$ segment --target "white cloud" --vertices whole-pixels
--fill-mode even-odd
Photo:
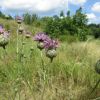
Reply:
[[[97,12],[99,12],[100,14],[100,2],[96,2],[92,7],[92,11]]]
[[[3,0],[0,2],[0,6],[6,9],[13,10],[26,10],[33,11],[37,12],[37,11],[41,12],[45,12],[59,8],[64,7],[67,2],[67,0]]]
[[[88,0],[69,0],[70,3],[76,5],[82,5]]]
[[[100,23],[100,17],[95,15],[94,13],[88,13],[86,14],[87,16],[89,25],[91,23]]]
[[[20,10],[24,11],[22,10],[27,11],[41,12],[45,12],[53,10],[53,11],[56,10],[57,12],[58,8],[60,10],[67,8],[68,4],[68,1],[69,1],[70,4],[78,5],[83,4],[88,0],[4,0],[0,0],[0,5],[3,9],[10,10]]]
[[[97,16],[93,13],[89,13],[87,14],[86,14],[88,19],[95,19],[96,17]]]

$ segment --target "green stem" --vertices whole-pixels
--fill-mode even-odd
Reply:
[[[4,52],[4,56],[3,54],[4,60],[7,54],[6,48],[7,47],[3,46]]]
[[[18,54],[18,28],[17,31],[17,51],[16,51]]]
[[[31,62],[33,52],[34,51],[30,50],[30,60]]]
[[[24,47],[25,43],[23,42],[24,40],[23,34],[20,35],[22,35],[21,38],[21,52],[19,56],[20,56],[20,57],[19,61],[22,62],[23,62],[24,58]]]
[[[41,64],[43,68],[43,72],[45,68],[44,67],[43,55],[43,54],[41,49]]]
[[[46,83],[44,81],[44,85],[41,97],[41,100],[44,100],[44,94],[46,86]]]
[[[14,95],[13,100],[17,99],[16,98],[17,91],[16,93],[15,91]]]
[[[19,95],[19,100],[21,100],[20,97],[21,99],[20,92],[19,90],[18,95]]]
[[[35,100],[36,100],[34,93],[31,86],[30,86],[29,82],[25,79],[26,82],[28,87],[29,87],[30,90],[34,99]]]
[[[52,63],[53,62],[53,58],[50,58],[50,63]]]
[[[19,48],[18,39],[19,41],[18,35],[19,37],[18,33],[19,34],[18,30],[19,32],[19,25],[18,23],[17,34],[17,45],[16,43],[17,47],[16,50],[17,56],[17,60],[18,58]]]
[[[43,79],[44,83],[43,90],[41,96],[41,100],[45,99],[44,98],[44,94],[46,86],[46,81],[45,83],[46,79],[46,72],[43,59],[43,54],[41,49],[41,60],[43,71]]]

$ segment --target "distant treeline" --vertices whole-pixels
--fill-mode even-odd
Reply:
[[[98,24],[89,24],[88,27],[89,27],[91,31],[90,34],[94,36],[96,38],[100,38],[100,23]]]
[[[7,15],[0,11],[0,18],[7,19],[12,19],[14,18],[10,15]]]
[[[86,40],[88,35],[91,35],[95,37],[96,38],[100,38],[100,24],[94,24],[96,23],[90,24],[88,24],[88,19],[85,13],[83,11],[81,6],[79,9],[77,9],[74,15],[71,15],[71,12],[69,11],[66,12],[66,14],[62,11],[57,15],[51,16],[53,17],[44,16],[46,17],[40,17],[36,14],[32,14],[28,13],[23,14],[23,20],[25,24],[32,25],[37,27],[41,27],[44,31],[45,32],[53,37],[58,37],[68,35],[77,37],[80,41],[82,41]],[[8,16],[5,16],[1,11],[0,13],[0,17],[6,19],[4,18],[8,18]],[[9,15],[9,19],[13,19],[13,17]]]
[[[100,36],[100,24],[88,24],[88,20],[87,16],[83,11],[81,6],[79,9],[77,9],[74,15],[73,14],[72,16],[70,11],[66,12],[66,13],[65,15],[63,11],[62,11],[57,15],[55,15],[51,17],[46,16],[44,17],[39,17],[38,15],[34,14],[25,13],[23,16],[24,22],[25,24],[32,25],[39,27],[42,27],[46,33],[54,37],[56,37],[68,35],[78,37],[79,40],[82,41],[86,40],[88,35],[91,35],[95,37],[95,38],[99,38]]]

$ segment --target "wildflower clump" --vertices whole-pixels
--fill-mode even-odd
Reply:
[[[40,50],[45,49],[46,53],[45,51],[47,57],[50,58],[51,62],[53,61],[53,58],[57,56],[57,51],[56,50],[58,46],[58,41],[50,38],[49,36],[43,33],[39,33],[35,35],[34,40],[37,41],[38,41],[37,46]]]

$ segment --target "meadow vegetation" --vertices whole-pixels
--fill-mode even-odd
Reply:
[[[79,8],[73,17],[70,16],[70,12],[67,12],[67,17],[64,16],[63,12],[61,12],[60,17],[64,18],[60,18],[56,16],[52,17],[49,17],[39,18],[34,13],[31,22],[29,18],[30,16],[29,14],[25,14],[24,17],[24,21],[22,25],[26,31],[28,31],[27,30],[31,32],[32,37],[28,38],[27,39],[25,35],[19,33],[18,38],[18,42],[17,39],[17,31],[18,25],[14,19],[13,21],[13,18],[8,19],[0,18],[0,23],[4,26],[6,30],[10,30],[10,33],[9,42],[5,50],[1,47],[0,50],[0,100],[96,100],[96,98],[100,98],[100,84],[97,86],[95,90],[91,93],[91,92],[96,84],[100,78],[100,74],[96,73],[95,68],[95,64],[100,58],[100,29],[99,24],[97,25],[93,24],[89,25],[87,25],[87,19],[85,15],[80,11],[83,9]],[[53,60],[51,63],[50,60],[46,55],[45,52],[47,52],[43,49],[42,51],[37,48],[37,42],[33,40],[33,36],[39,32],[45,32],[52,38],[58,38],[59,42],[59,46],[57,49],[57,55]],[[19,45],[19,51],[17,55],[16,51],[16,41],[17,41]]]

